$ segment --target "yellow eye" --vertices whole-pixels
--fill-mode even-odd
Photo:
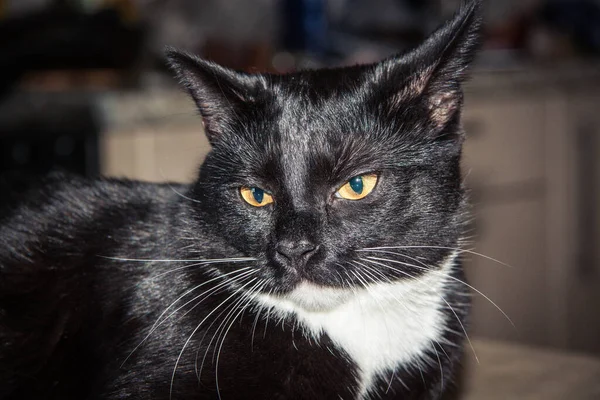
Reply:
[[[367,175],[362,175],[354,177],[341,187],[336,193],[336,197],[337,197],[349,200],[360,200],[364,198],[372,192],[376,185],[379,177],[375,174],[369,174]]]
[[[263,207],[269,204],[273,203],[273,199],[271,195],[266,192],[262,189],[255,187],[243,187],[240,189],[240,193],[243,199],[249,204],[255,207]]]

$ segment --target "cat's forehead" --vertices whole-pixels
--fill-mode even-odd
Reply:
[[[362,123],[366,118],[365,111],[357,104],[359,100],[353,98],[349,95],[341,98],[334,96],[317,96],[309,97],[301,93],[289,94],[281,101],[273,123],[273,129],[269,130],[269,140],[276,142],[282,150],[296,154],[303,154],[315,157],[321,154],[326,155],[337,151],[339,147],[351,146],[353,142],[366,140],[366,131],[367,125]]]
[[[321,142],[333,139],[337,140],[340,131],[346,131],[347,135],[353,131],[360,130],[368,111],[365,106],[369,97],[367,91],[363,89],[365,82],[359,68],[344,69],[327,71],[309,71],[284,77],[274,85],[271,91],[272,100],[267,102],[277,126],[276,134],[283,140],[289,140],[293,142],[311,140]]]
[[[244,164],[250,175],[258,177],[270,187],[274,185],[289,194],[292,202],[306,200],[307,189],[334,185],[354,174],[370,172],[378,169],[376,164],[377,154],[381,144],[367,130],[360,122],[365,120],[365,113],[358,104],[342,104],[340,100],[333,97],[320,97],[308,98],[301,93],[288,93],[278,100],[276,108],[271,105],[269,117],[265,118],[252,129],[253,138],[245,143],[246,148],[241,154],[251,153],[253,157],[246,157]]]
[[[268,95],[260,98],[250,107],[245,108],[246,113],[236,120],[235,125],[223,139],[228,142],[227,148],[245,174],[263,181],[283,183],[289,188],[300,188],[322,181],[336,182],[350,178],[355,174],[377,171],[393,162],[398,150],[409,145],[413,141],[403,134],[411,123],[406,118],[391,117],[383,105],[383,100],[377,98],[379,92],[372,87],[372,79],[365,76],[363,67],[313,72],[309,71],[290,75],[268,77]]]
[[[264,165],[270,167],[277,165],[278,174],[311,176],[315,172],[336,171],[344,169],[369,169],[364,164],[370,162],[379,149],[389,147],[389,136],[383,135],[383,127],[390,128],[392,122],[379,115],[369,102],[372,93],[362,89],[366,82],[359,68],[315,72],[306,72],[277,78],[271,83],[270,98],[251,108],[252,116],[243,120],[236,130],[250,136],[243,148],[253,153],[252,160],[263,160],[259,163],[252,161],[250,168],[256,169]]]

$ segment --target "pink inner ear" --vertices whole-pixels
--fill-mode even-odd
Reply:
[[[430,66],[422,69],[416,72],[411,76],[409,81],[393,96],[390,103],[392,107],[397,109],[401,107],[406,100],[414,99],[420,96],[426,89],[435,68],[435,66]]]
[[[438,128],[443,128],[450,120],[459,108],[461,95],[455,91],[441,91],[430,95],[428,101],[430,120]]]
[[[414,74],[409,83],[405,86],[401,92],[401,96],[406,97],[413,98],[421,95],[425,90],[428,84],[434,70],[435,70],[435,66],[429,66],[421,70]]]

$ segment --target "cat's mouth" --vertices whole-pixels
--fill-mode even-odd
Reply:
[[[291,291],[285,294],[281,295],[282,299],[290,302],[294,305],[302,308],[308,311],[317,312],[324,312],[339,307],[348,301],[354,294],[350,289],[329,287],[323,286],[304,280],[303,280]]]

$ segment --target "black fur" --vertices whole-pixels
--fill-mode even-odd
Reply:
[[[358,249],[379,246],[435,246],[404,250],[406,255],[434,269],[450,254],[449,247],[458,247],[463,229],[466,203],[459,166],[463,136],[460,125],[461,83],[475,51],[479,27],[479,1],[464,6],[454,20],[443,26],[419,49],[374,65],[276,75],[239,73],[176,51],[169,51],[170,64],[197,103],[213,148],[200,170],[198,181],[191,185],[160,185],[120,180],[90,180],[59,174],[50,176],[39,186],[30,187],[22,198],[7,202],[0,212],[0,399],[217,399],[217,383],[221,399],[350,399],[358,396],[357,365],[325,335],[317,340],[306,336],[293,318],[276,323],[253,307],[244,308],[242,293],[252,288],[282,296],[304,280],[331,287],[359,287],[360,266],[354,263]],[[375,385],[382,399],[439,399],[459,362],[468,305],[459,283],[447,285],[446,298],[457,314],[448,309],[444,339],[429,356],[442,355],[434,365],[398,365],[392,385],[386,375]],[[356,203],[334,197],[334,192],[349,179],[365,173],[378,173],[379,181],[372,194]],[[273,194],[274,204],[254,209],[240,198],[241,186],[261,187]],[[307,243],[315,250],[301,262],[291,262],[278,251],[283,244]],[[405,273],[418,278],[425,270],[406,266],[401,273],[381,268],[379,275],[391,280],[407,279]],[[202,264],[186,260],[218,259],[251,256],[255,261]],[[162,312],[174,303],[172,316],[146,337]],[[209,292],[227,279],[238,280]],[[194,298],[208,289],[205,298]],[[465,279],[457,269],[456,278]]]

